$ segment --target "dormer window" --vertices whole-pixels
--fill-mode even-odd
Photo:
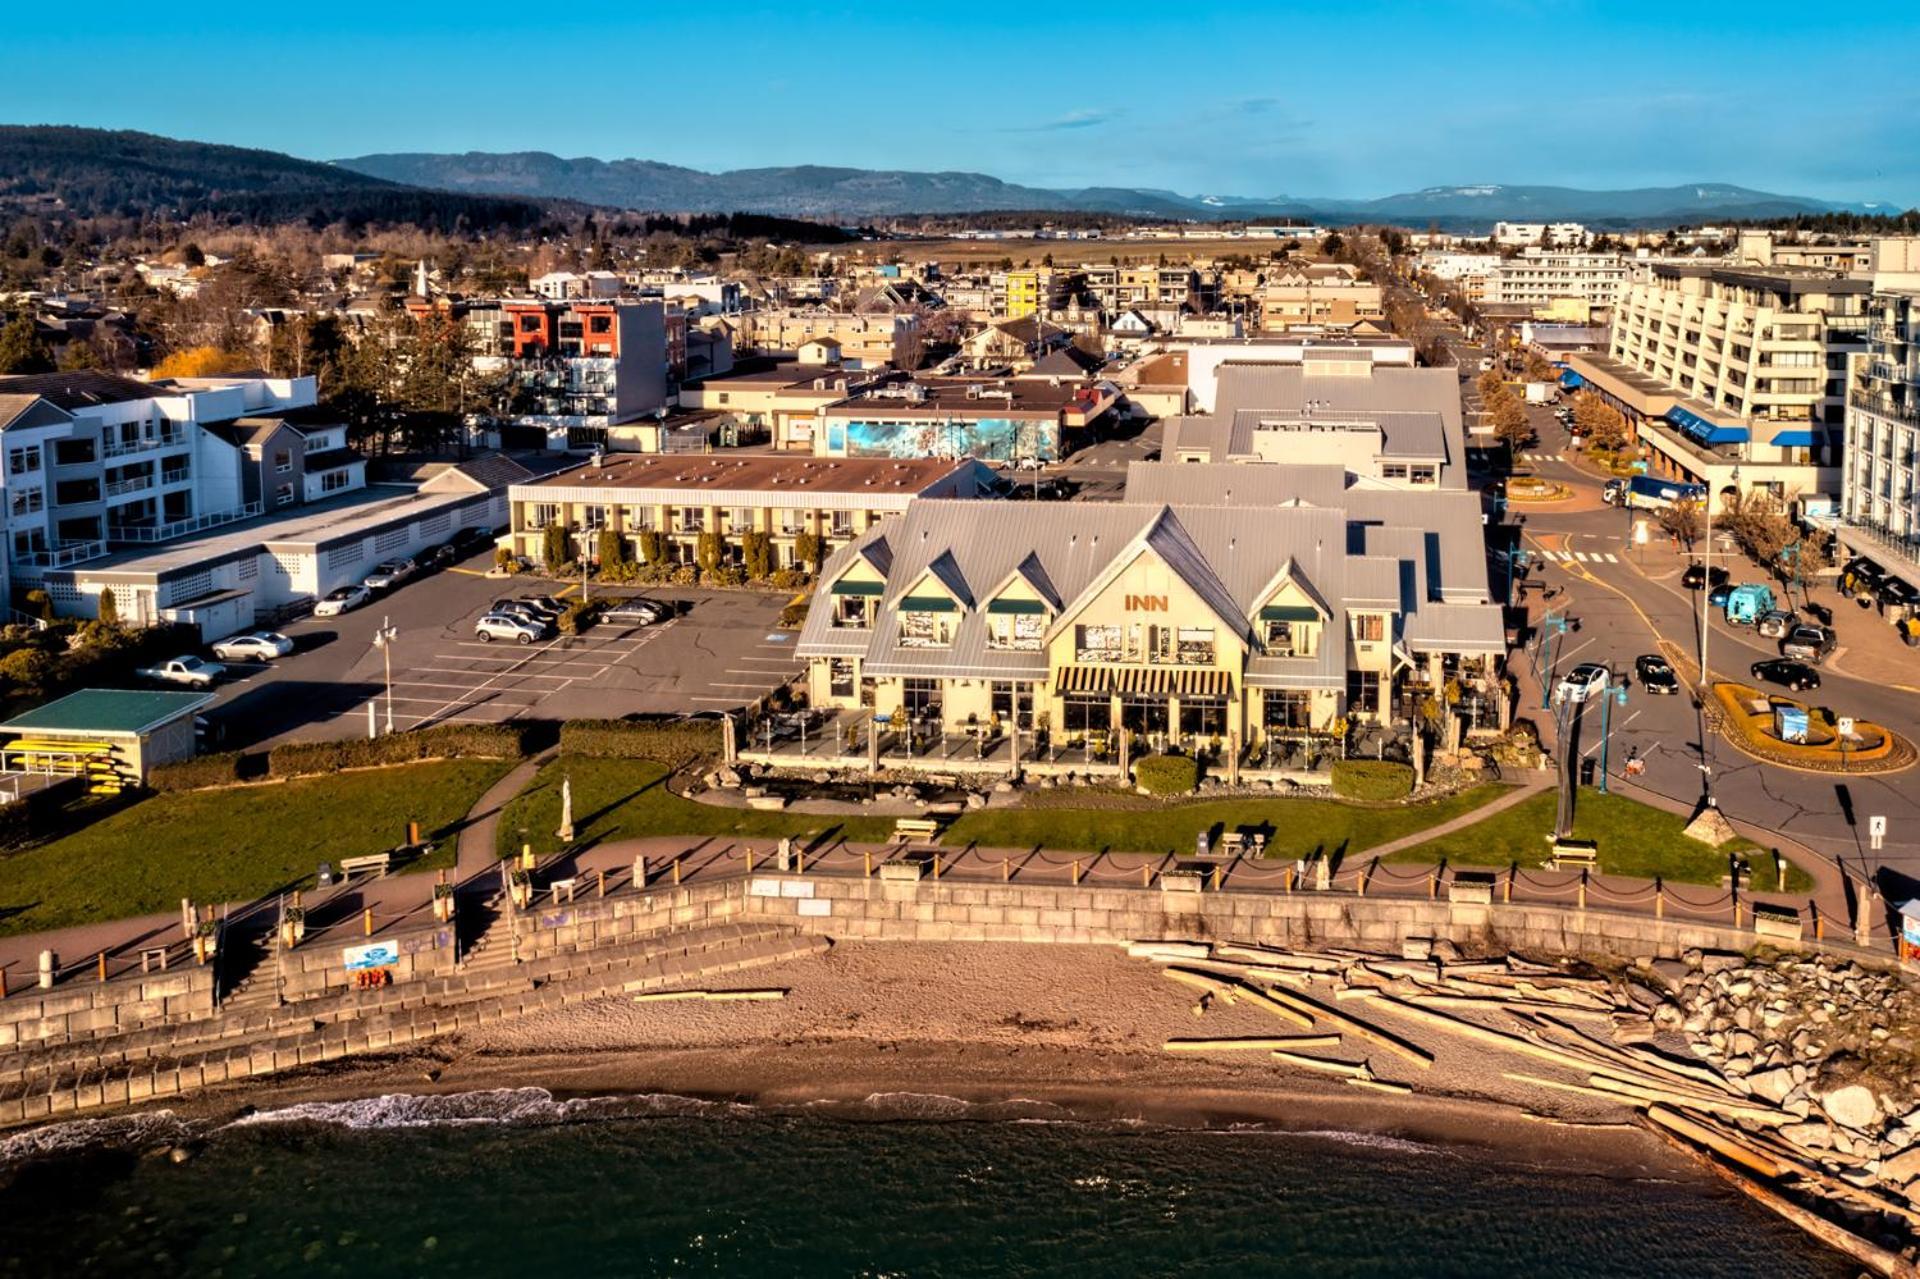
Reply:
[[[1261,610],[1259,621],[1263,647],[1268,654],[1274,656],[1308,657],[1314,654],[1318,631],[1322,620],[1316,610],[1308,605],[1269,605]]]
[[[988,607],[988,645],[989,649],[1034,651],[1042,648],[1048,619],[1045,605],[1038,601],[1003,599],[992,601]]]
[[[900,628],[898,644],[902,647],[950,647],[952,642],[955,619],[955,607],[952,601],[942,596],[904,598],[899,607]]]
[[[871,627],[878,598],[884,591],[882,583],[842,579],[831,586],[833,601],[831,615],[833,627],[840,628],[867,629]]]

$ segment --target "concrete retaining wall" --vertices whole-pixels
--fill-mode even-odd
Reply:
[[[292,950],[277,950],[281,993],[291,1001],[354,988],[356,974],[346,968],[346,951],[369,943],[393,941],[399,949],[398,961],[389,967],[393,984],[454,973],[456,961],[454,924],[449,923],[423,929],[365,937],[339,936],[309,940]]]
[[[517,914],[514,921],[522,961],[629,941],[639,935],[674,928],[694,928],[733,921],[741,914],[741,892],[738,882],[721,882],[677,887],[654,886],[638,892],[629,891],[600,898],[585,894],[570,902],[534,906]]]
[[[119,977],[103,983],[72,979],[51,990],[19,992],[0,1002],[0,1050],[37,1043],[119,1034],[154,1025],[173,1024],[210,1016],[214,1009],[214,968],[199,966]]]

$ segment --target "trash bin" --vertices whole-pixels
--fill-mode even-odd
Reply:
[[[1581,760],[1580,769],[1580,784],[1590,786],[1594,784],[1596,779],[1597,763],[1594,759],[1589,758]]]
[[[317,868],[316,874],[317,886],[321,888],[331,887],[334,883],[334,872],[330,862],[322,861]]]

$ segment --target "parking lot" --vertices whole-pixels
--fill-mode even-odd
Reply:
[[[533,579],[486,579],[481,556],[468,564],[417,579],[351,613],[331,618],[305,618],[279,628],[296,642],[296,652],[272,663],[230,663],[211,713],[230,749],[284,740],[338,737],[365,730],[371,706],[374,724],[399,730],[435,723],[496,722],[522,717],[557,719],[720,710],[742,706],[798,674],[802,666],[792,655],[796,635],[775,628],[785,596],[672,588],[621,591],[676,605],[673,619],[646,627],[601,623],[579,636],[558,636],[529,645],[477,639],[473,625],[495,598],[547,592],[575,599],[579,589]],[[388,655],[373,642],[383,622],[397,630]],[[388,695],[386,656],[391,656],[391,702]]]

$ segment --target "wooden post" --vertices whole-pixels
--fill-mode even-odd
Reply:
[[[1732,897],[1732,918],[1733,926],[1736,930],[1741,927],[1742,913],[1742,904],[1736,893]]]
[[[1665,899],[1663,878],[1657,877],[1655,885],[1656,894],[1655,898],[1656,912],[1656,919],[1664,919]]]
[[[107,955],[104,949],[98,953],[97,961],[98,979],[103,985],[107,979]]]
[[[364,935],[370,936],[374,933],[373,912],[371,906],[364,909],[363,919]]]
[[[864,868],[864,876],[870,878],[873,873],[871,849],[863,852]]]
[[[1435,900],[1437,897],[1437,879],[1438,873],[1437,868],[1430,870],[1428,878],[1428,890],[1429,900]]]
[[[605,873],[603,869],[596,872],[596,893],[597,897],[604,898],[605,894]]]
[[[754,853],[752,848],[749,846],[744,849],[746,874],[751,875],[753,870]]]
[[[56,972],[56,958],[54,952],[44,949],[38,955],[38,983],[41,989],[50,989],[54,985]]]
[[[1290,894],[1294,891],[1295,872],[1294,868],[1290,866],[1284,869],[1284,876],[1283,883],[1285,892]]]
[[[1212,887],[1213,891],[1219,891],[1222,885],[1223,875],[1223,867],[1217,863],[1212,868]]]
[[[647,881],[647,858],[643,855],[634,857],[633,868],[633,887],[638,888],[645,888]],[[749,850],[749,862],[748,869],[751,873],[751,853]]]
[[[1142,888],[1151,888],[1151,863],[1143,863],[1141,867]]]
[[[1578,908],[1582,910],[1586,909],[1587,903],[1588,872],[1582,867],[1578,888]]]
[[[1364,870],[1356,876],[1356,892],[1358,896],[1365,897],[1368,885],[1368,875]]]
[[[942,873],[942,860],[939,854],[935,853],[932,859],[932,871],[934,880],[938,881]]]
[[[1503,887],[1503,904],[1510,904],[1512,900],[1512,894],[1517,871],[1517,863],[1512,863],[1509,868],[1509,872]]]
[[[672,863],[672,881],[675,886],[679,886],[681,881],[681,858],[675,857]]]
[[[0,1000],[7,998],[9,994],[7,973],[4,965],[0,965]]]
[[[804,873],[805,867],[805,859],[806,851],[804,847],[796,847],[794,850],[794,863],[795,873]]]
[[[1072,885],[1077,887],[1080,881],[1081,873],[1081,862],[1076,858],[1072,863]]]
[[[1003,882],[1010,882],[1011,876],[1011,865],[1010,858],[1003,857]]]
[[[419,822],[415,820],[410,820],[407,825],[407,843],[410,847],[417,846],[421,843]]]
[[[532,870],[534,866],[534,858],[531,848],[530,842],[525,842],[522,847],[521,854],[521,868],[527,870]]]
[[[190,939],[194,934],[194,913],[191,898],[183,897],[181,901],[181,924],[184,938]]]
[[[1824,916],[1817,903],[1810,903],[1810,910],[1814,918],[1816,940],[1824,941],[1825,924]],[[4,984],[4,972],[0,970],[0,998],[4,998],[5,993]]]

